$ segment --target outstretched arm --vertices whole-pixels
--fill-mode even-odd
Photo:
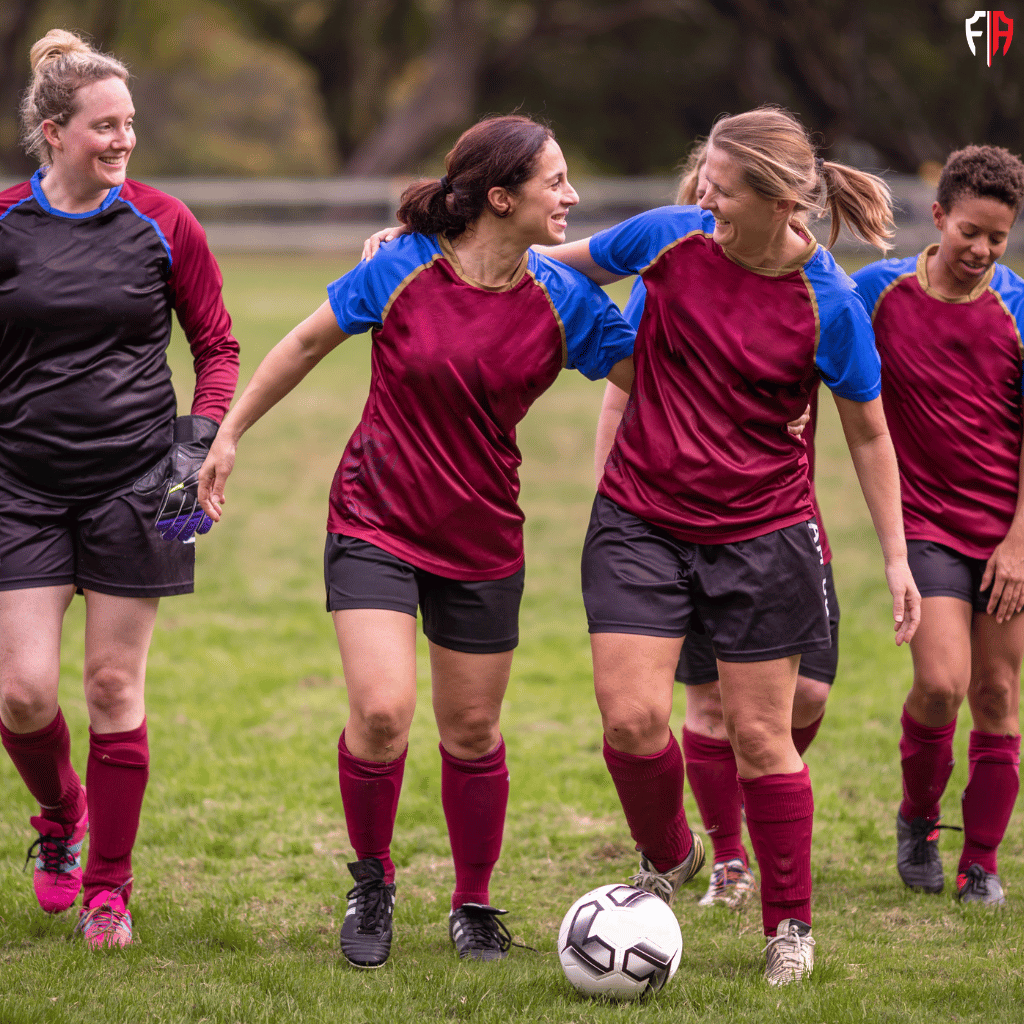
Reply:
[[[263,359],[236,404],[225,417],[199,474],[198,490],[200,505],[215,522],[219,520],[224,499],[224,485],[233,468],[238,441],[246,430],[287,394],[317,365],[320,360],[348,337],[339,327],[329,302],[325,302],[313,314],[287,334]]]
[[[909,568],[902,516],[897,460],[886,423],[880,397],[863,404],[833,395],[857,474],[883,553],[887,582],[893,598],[893,612],[897,644],[911,641],[920,621],[920,596]]]
[[[595,262],[590,252],[590,238],[553,246],[532,246],[535,250],[561,262],[583,274],[598,284],[603,285],[617,281],[628,275],[619,275],[611,273]]]

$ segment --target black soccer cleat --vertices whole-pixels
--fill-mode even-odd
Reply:
[[[393,932],[392,925],[396,887],[394,883],[385,884],[383,864],[378,858],[369,857],[347,865],[357,884],[347,893],[348,906],[340,934],[341,950],[348,961],[354,966],[365,969],[381,968],[389,957]]]
[[[505,915],[507,911],[475,903],[466,903],[449,913],[449,933],[460,959],[469,959],[489,961],[505,958],[512,943],[510,933],[504,924],[498,920],[499,915]]]
[[[966,872],[959,874],[956,881],[957,887],[957,898],[964,903],[979,903],[986,906],[1004,906],[1006,902],[1005,895],[998,875],[986,872],[982,866],[976,863],[970,865]]]
[[[938,819],[914,818],[910,823],[898,812],[896,825],[897,837],[897,869],[901,878],[908,887],[931,893],[940,893],[944,885],[944,876],[942,863],[938,848],[939,829],[962,831],[959,827],[940,824]]]

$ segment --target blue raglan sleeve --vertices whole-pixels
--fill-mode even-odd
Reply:
[[[595,234],[590,241],[590,255],[598,265],[612,273],[621,275],[638,274],[646,270],[663,250],[679,239],[694,233],[710,233],[713,229],[713,215],[695,206],[670,206],[648,211]]]
[[[1023,341],[1024,327],[1024,280],[1013,271],[1001,264],[996,264],[996,269],[990,286],[996,291],[1006,309],[1013,318],[1017,329],[1018,340]],[[1021,387],[1022,394],[1024,394],[1024,374],[1022,374]]]
[[[815,360],[821,378],[834,394],[851,401],[869,402],[881,394],[881,366],[867,309],[852,280],[834,264],[831,256],[822,249],[821,258],[814,260],[806,272],[818,307],[820,334]]]
[[[385,309],[396,288],[418,267],[430,261],[438,250],[432,239],[414,233],[405,235],[382,247],[373,258],[359,263],[350,271],[327,286],[328,298],[339,326],[346,334],[358,334],[381,326]]]
[[[546,290],[564,329],[566,348],[566,367],[577,369],[590,380],[604,378],[616,363],[632,355],[635,333],[615,304],[602,289],[583,275],[554,260],[532,253],[537,262],[533,269],[537,279]]]
[[[907,271],[908,267],[912,269],[912,261],[891,259],[874,262],[854,272],[851,276],[856,286],[858,295],[866,309],[869,318],[873,319],[875,308],[880,297],[890,283]]]

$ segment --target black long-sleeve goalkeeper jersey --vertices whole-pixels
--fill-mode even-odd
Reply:
[[[0,193],[0,467],[34,493],[66,500],[87,500],[126,488],[168,452],[177,405],[166,355],[174,310],[190,343],[197,378],[191,412],[221,421],[230,403],[238,378],[238,349],[221,295],[222,278],[199,224],[181,201],[132,180],[110,191],[98,210],[72,215],[53,209],[41,189],[41,171],[30,180]]]

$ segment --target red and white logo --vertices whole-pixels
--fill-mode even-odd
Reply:
[[[1013,37],[1013,20],[1002,11],[976,11],[973,16],[965,20],[965,27],[968,44],[973,55],[977,54],[975,40],[984,36],[986,40],[987,65],[991,67],[993,56],[999,51],[1001,43],[1003,56],[1007,54]],[[980,25],[974,26],[984,20],[984,26]]]

